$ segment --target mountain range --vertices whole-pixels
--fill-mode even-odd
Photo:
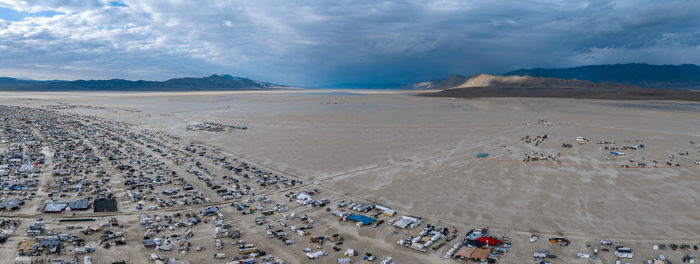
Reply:
[[[662,89],[700,89],[700,66],[692,64],[674,65],[654,65],[638,63],[630,63],[628,64],[600,65],[579,66],[581,67],[547,69],[543,68],[525,69],[520,69],[502,74],[507,76],[512,75],[523,76],[586,80],[592,82],[612,82],[624,84],[632,84],[643,87]]]
[[[355,89],[392,89],[415,90],[436,90],[441,92],[426,94],[433,96],[468,97],[555,97],[613,99],[659,99],[700,101],[700,92],[688,91],[700,89],[700,66],[691,64],[677,65],[656,65],[634,63],[630,64],[594,65],[566,68],[549,69],[539,68],[514,70],[499,76],[484,74],[480,74],[470,77],[454,74],[446,78],[409,84],[391,83],[347,83],[329,86],[326,88]],[[133,81],[120,79],[104,80],[52,81],[38,81],[9,78],[0,78],[0,90],[31,91],[214,91],[292,89],[292,87],[253,80],[247,78],[216,74],[207,77],[197,78],[177,78],[164,81]]]
[[[5,90],[34,91],[216,91],[239,90],[262,90],[292,88],[286,86],[252,80],[247,78],[216,74],[207,77],[199,78],[177,78],[164,81],[133,81],[120,79],[104,80],[50,81],[41,81],[23,80],[11,78],[0,78],[0,89]]]
[[[14,88],[25,87],[34,85],[38,85],[53,82],[57,82],[55,81],[46,81],[24,80],[20,79],[5,77],[0,77],[0,89],[3,90],[11,90]]]

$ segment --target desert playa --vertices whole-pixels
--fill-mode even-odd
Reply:
[[[533,252],[550,248],[566,263],[590,263],[576,257],[577,252],[592,249],[585,247],[606,238],[636,249],[633,263],[655,257],[651,246],[660,243],[700,244],[699,200],[700,168],[694,161],[700,158],[700,104],[690,102],[520,98],[482,98],[466,99],[421,97],[409,92],[371,93],[343,90],[298,91],[170,93],[3,93],[0,104],[38,108],[61,105],[72,105],[56,111],[96,116],[133,125],[135,130],[146,129],[163,132],[212,147],[276,172],[301,179],[326,193],[334,204],[343,199],[359,198],[389,207],[404,215],[421,216],[424,222],[460,228],[460,233],[468,228],[487,227],[511,238],[512,250],[499,262],[521,263],[531,260]],[[441,257],[451,244],[436,252],[421,253],[395,244],[402,234],[392,236],[391,229],[362,227],[349,233],[388,252],[400,263],[412,263],[411,259],[424,263],[450,263],[454,261]],[[247,126],[245,130],[217,133],[186,129],[189,124],[214,122]],[[542,237],[565,236],[572,241],[569,247],[552,246],[546,241],[526,242],[533,233]],[[315,217],[330,220],[327,225],[346,229],[325,213]],[[614,263],[614,256],[607,254],[591,263]],[[679,261],[683,252],[665,252]],[[325,257],[321,263],[335,263],[336,257]],[[305,263],[302,258],[289,263]]]

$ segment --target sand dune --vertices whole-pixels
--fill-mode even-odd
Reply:
[[[532,77],[526,76],[497,76],[486,74],[479,74],[472,77],[463,83],[453,87],[449,88],[450,89],[460,88],[483,87],[487,87],[497,85],[516,84],[533,79]]]

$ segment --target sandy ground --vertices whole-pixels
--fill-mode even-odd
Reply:
[[[429,217],[432,222],[466,227],[489,226],[517,241],[502,263],[531,262],[532,251],[549,248],[561,257],[556,263],[614,263],[612,255],[593,260],[574,260],[575,253],[605,237],[637,248],[636,262],[655,256],[650,246],[655,243],[700,244],[700,195],[698,191],[700,168],[692,162],[700,157],[700,103],[515,98],[475,99],[427,98],[401,93],[325,91],[100,94],[96,93],[2,93],[0,103],[35,107],[60,103],[72,104],[78,107],[61,111],[92,115],[127,122],[139,127],[156,129],[209,145],[279,171],[311,181],[322,181],[321,186],[332,194],[332,200],[360,198],[388,205],[401,213]],[[393,230],[386,226],[383,231],[368,229],[357,230],[357,239],[372,243],[397,257],[408,254],[403,263],[451,262],[440,257],[449,246],[427,256],[395,245],[396,236],[389,234]],[[204,120],[248,126],[248,130],[222,133],[186,131],[185,125]],[[532,244],[526,241],[532,232],[545,236],[559,234],[572,238],[573,244],[566,248],[553,247],[544,241]],[[614,139],[616,146],[644,144],[646,148],[626,151],[624,156],[612,157],[595,142]],[[520,162],[526,153],[559,154],[559,162],[548,161]],[[520,138],[548,134],[548,139],[536,146]],[[329,231],[337,228],[356,229],[353,224],[329,221]],[[575,143],[576,136],[585,137],[591,141],[581,146]],[[681,252],[662,252],[680,262]],[[621,168],[644,161],[646,168]],[[475,155],[482,152],[490,153],[489,159],[476,159]],[[318,212],[316,218],[332,220],[330,216]],[[561,147],[563,143],[574,144],[571,149]],[[336,258],[327,258],[322,262],[333,263]],[[301,254],[277,253],[293,257]]]

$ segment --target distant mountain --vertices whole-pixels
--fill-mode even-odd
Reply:
[[[525,69],[521,69],[505,73],[504,75],[513,75],[522,76],[543,77],[584,80],[594,82],[614,82],[624,84],[632,84],[644,87],[662,89],[689,89],[691,90],[700,89],[700,66],[692,64],[676,65],[655,65],[635,63],[629,64],[599,65],[593,65],[570,68],[563,68],[547,69],[543,68]]]
[[[260,90],[285,88],[286,86],[252,80],[247,78],[239,77],[235,77],[228,75],[212,75],[208,77],[198,78],[178,78],[165,81],[133,81],[120,79],[104,80],[51,81],[44,82],[30,81],[12,83],[12,78],[4,78],[0,79],[0,89],[7,90],[38,91],[217,91],[240,90]],[[7,85],[2,85],[2,83],[7,83]]]
[[[427,96],[467,98],[486,97],[531,97],[554,98],[578,98],[620,100],[677,100],[700,101],[700,92],[672,89],[657,89],[645,88],[629,84],[621,84],[609,82],[594,83],[594,82],[572,79],[542,78],[526,76],[497,76],[485,74],[478,74],[459,84],[436,93],[421,94]]]
[[[53,81],[44,81],[26,80],[4,77],[0,77],[0,89],[2,89],[6,87],[24,87],[34,85],[42,84],[51,82]]]

